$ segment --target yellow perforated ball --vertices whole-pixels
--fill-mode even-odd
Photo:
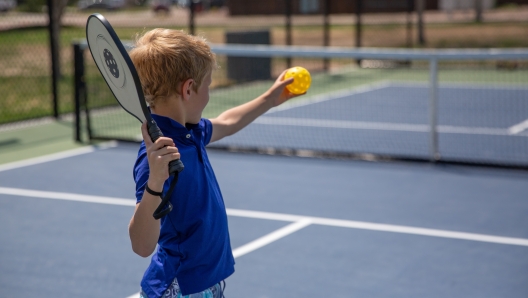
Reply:
[[[302,94],[306,92],[309,88],[311,83],[311,78],[310,74],[307,69],[297,66],[288,69],[284,77],[285,80],[292,77],[294,78],[294,82],[286,86],[289,91],[294,94]]]

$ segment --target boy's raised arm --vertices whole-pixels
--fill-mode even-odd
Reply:
[[[277,79],[271,87],[263,94],[251,101],[236,107],[229,109],[221,114],[216,118],[210,120],[213,126],[213,131],[210,143],[214,142],[237,132],[249,124],[261,115],[273,107],[277,106],[294,97],[299,96],[291,93],[284,87],[293,82],[293,78],[282,80],[286,72],[285,70]]]

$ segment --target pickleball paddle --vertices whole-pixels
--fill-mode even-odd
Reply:
[[[93,14],[88,17],[86,28],[86,33],[88,45],[92,56],[99,70],[121,107],[130,114],[136,118],[142,123],[147,123],[148,132],[153,142],[163,135],[156,123],[152,118],[149,110],[146,104],[138,74],[126,50],[112,27],[105,17],[100,14]],[[169,174],[175,176],[166,195],[162,197],[162,201],[154,213],[154,218],[158,219],[168,214],[172,209],[172,205],[169,201],[170,197],[178,179],[178,175],[184,168],[183,164],[180,159],[169,162]]]

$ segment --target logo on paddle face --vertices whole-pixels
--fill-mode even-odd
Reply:
[[[114,58],[112,54],[109,50],[105,48],[103,53],[106,65],[108,68],[110,72],[115,78],[119,78],[119,71],[116,60]]]

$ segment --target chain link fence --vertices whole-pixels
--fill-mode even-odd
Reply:
[[[52,109],[52,103],[49,90],[51,82],[49,74],[50,64],[49,43],[47,39],[47,30],[40,25],[45,25],[46,19],[38,17],[42,13],[28,12],[8,12],[0,17],[0,90],[3,96],[0,101],[0,123],[4,123],[51,115]],[[30,11],[35,10],[32,3],[28,3],[25,7]]]
[[[127,40],[134,39],[135,34],[157,27],[181,29],[204,37],[213,44],[227,43],[230,32],[269,31],[269,43],[273,45],[300,45],[354,47],[358,45],[357,15],[358,1],[295,0],[273,1],[255,1],[215,0],[75,0],[69,1],[63,12],[60,33],[59,65],[60,73],[57,82],[57,94],[55,99],[52,87],[50,39],[46,0],[19,0],[0,5],[0,58],[0,90],[3,95],[0,101],[0,124],[53,116],[56,109],[62,118],[73,112],[74,84],[73,41],[85,38],[85,23],[88,16],[95,12],[102,13],[111,22],[121,39]],[[425,1],[425,45],[418,44],[417,15],[412,1],[364,1],[361,19],[361,47],[487,48],[492,47],[528,47],[528,40],[523,37],[528,35],[528,7],[500,1],[501,7],[492,9],[484,7],[482,24],[475,22],[475,10],[466,8],[443,9],[440,1]],[[411,13],[409,3],[413,4]],[[291,5],[288,13],[287,4]]]

